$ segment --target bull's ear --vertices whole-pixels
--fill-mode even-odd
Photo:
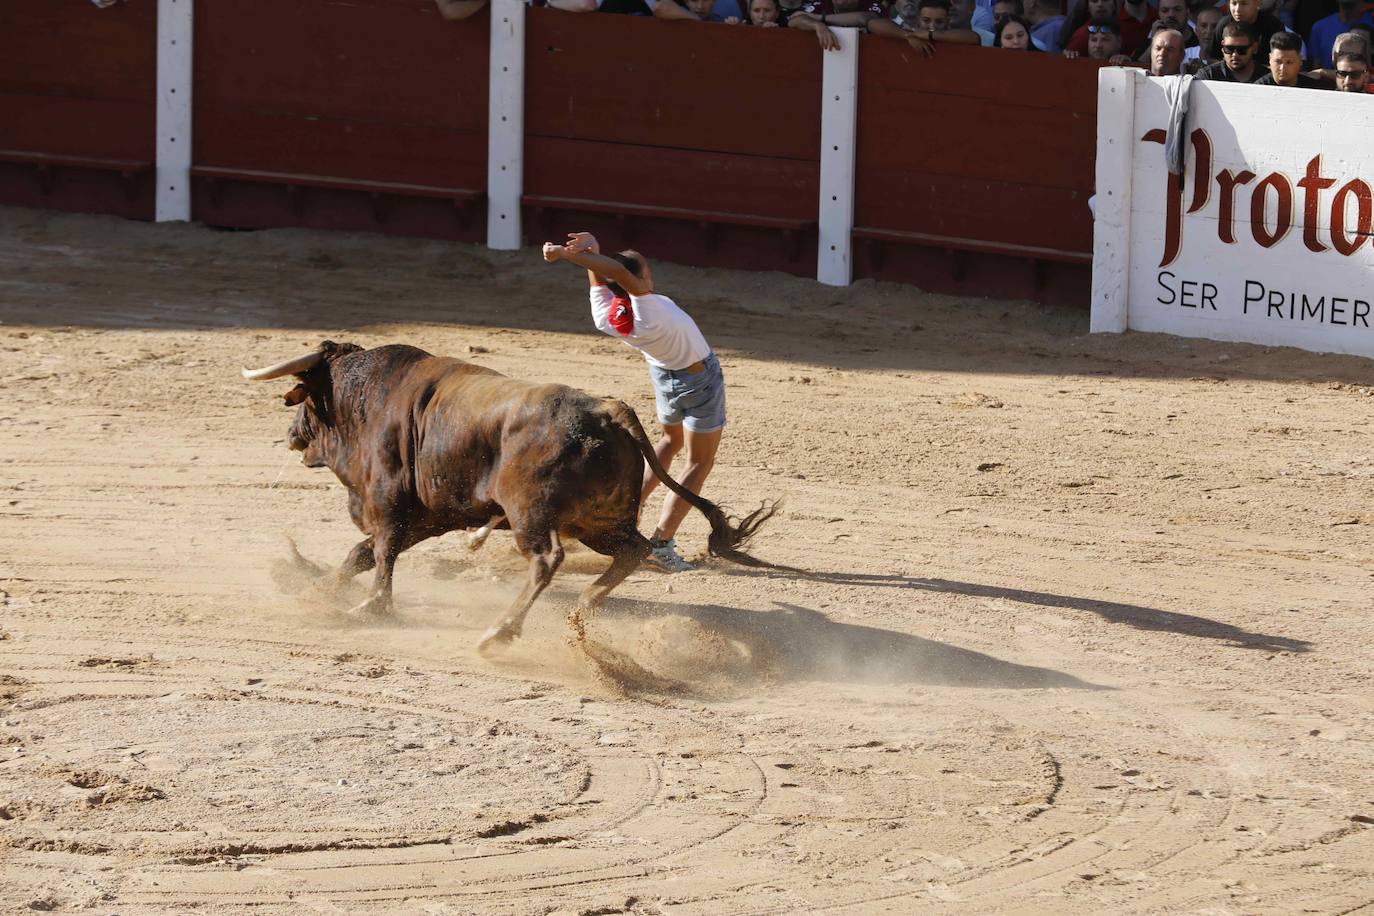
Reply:
[[[284,395],[284,401],[287,406],[294,406],[306,400],[309,395],[309,390],[304,384],[299,384]]]

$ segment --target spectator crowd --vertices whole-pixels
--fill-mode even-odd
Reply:
[[[531,5],[581,13],[608,13],[770,28],[792,28],[814,33],[822,49],[840,46],[831,27],[851,27],[903,41],[921,55],[932,55],[940,44],[963,44],[1098,60],[1117,65],[1143,67],[1156,76],[1190,73],[1201,79],[1352,92],[1374,92],[1374,82],[1368,80],[1374,20],[1364,0],[984,0],[526,0]],[[434,0],[444,19],[464,19],[480,11],[489,0]]]

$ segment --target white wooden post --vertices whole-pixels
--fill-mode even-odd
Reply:
[[[1135,142],[1135,93],[1144,72],[1133,68],[1107,67],[1099,70],[1097,145],[1090,324],[1090,332],[1120,333],[1127,329],[1130,276],[1132,165]]]
[[[522,0],[493,0],[491,11],[487,198],[488,202],[488,248],[511,250],[521,248],[522,239],[520,202],[523,190],[523,126],[526,5]]]
[[[851,246],[853,225],[858,65],[858,30],[850,28],[833,28],[841,47],[837,50],[823,52],[820,176],[819,180],[817,281],[831,286],[848,286],[852,278]]]
[[[191,217],[190,169],[192,160],[192,82],[193,0],[158,0],[157,23],[156,181],[155,221],[189,221]]]

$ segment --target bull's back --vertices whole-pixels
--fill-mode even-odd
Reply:
[[[570,386],[519,381],[460,361],[435,359],[416,366],[414,401],[417,411],[416,479],[422,501],[434,507],[476,507],[478,516],[499,506],[503,513],[542,502],[540,510],[564,516],[621,517],[632,494],[636,508],[641,465],[637,446],[600,400]]]

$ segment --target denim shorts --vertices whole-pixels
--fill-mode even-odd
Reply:
[[[723,374],[717,357],[712,353],[702,360],[703,369],[697,373],[669,370],[650,365],[650,374],[654,389],[658,419],[664,425],[684,425],[688,430],[698,433],[712,432],[723,428],[726,422],[726,400]]]

